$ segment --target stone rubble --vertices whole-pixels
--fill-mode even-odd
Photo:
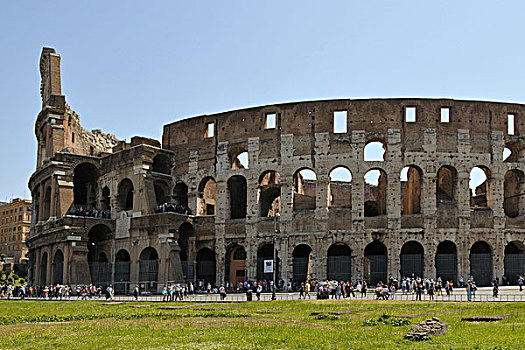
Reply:
[[[419,323],[419,324],[412,326],[404,338],[409,340],[420,341],[429,340],[431,335],[436,336],[440,336],[444,334],[447,330],[447,323],[441,323],[438,318],[434,317],[432,319],[428,319]]]

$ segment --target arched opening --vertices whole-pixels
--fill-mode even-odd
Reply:
[[[90,163],[82,163],[74,169],[73,183],[74,187],[74,205],[76,209],[82,207],[86,209],[92,209],[96,208],[96,198],[99,174],[100,174],[97,167]]]
[[[63,282],[63,274],[64,256],[62,250],[58,249],[55,254],[53,261],[53,283],[56,284],[62,284]]]
[[[101,208],[102,210],[106,211],[110,210],[110,189],[106,186],[102,189]]]
[[[457,171],[454,167],[448,166],[442,166],[438,171],[437,175],[436,188],[436,199],[437,207],[447,207],[456,208],[457,205],[456,196],[457,179],[458,179]]]
[[[112,233],[109,227],[99,223],[91,228],[88,234],[88,258],[91,280],[92,283],[97,285],[102,284],[109,284],[111,281],[111,272],[112,268],[111,264],[108,260],[106,252],[111,250],[111,243]]]
[[[470,173],[469,187],[471,191],[470,200],[470,204],[472,209],[483,208],[490,208],[492,200],[492,180],[490,171],[487,167],[479,166],[473,168]]]
[[[127,250],[122,249],[117,252],[115,259],[115,268],[114,287],[115,291],[120,293],[124,293],[130,290],[129,286],[130,282],[130,274],[131,260],[130,255]]]
[[[337,243],[331,245],[328,250],[327,255],[327,280],[347,281],[351,281],[351,251],[348,245],[343,243]]]
[[[244,151],[232,157],[231,168],[232,169],[248,169],[249,167],[249,159],[248,152]]]
[[[386,215],[386,204],[387,182],[387,173],[380,169],[372,169],[364,175],[365,182],[364,205],[364,213],[365,217],[371,217],[383,215]]]
[[[132,181],[126,178],[120,182],[118,189],[119,203],[120,210],[126,211],[133,210],[134,194],[134,187]]]
[[[351,208],[352,198],[352,188],[351,184],[352,178],[351,172],[345,167],[340,166],[333,169],[329,174],[328,200],[328,204],[329,208]]]
[[[502,158],[503,162],[507,162],[506,161],[510,162],[509,160],[510,156],[511,158],[512,152],[509,148],[505,147],[504,149]]]
[[[240,282],[244,282],[246,279],[246,252],[243,246],[235,245],[230,248],[228,253],[226,256],[226,262],[225,271],[228,271],[228,280],[234,287]]]
[[[401,262],[401,277],[419,277],[423,278],[424,266],[424,261],[423,256],[424,252],[423,247],[419,242],[411,241],[406,243],[402,246],[400,258]]]
[[[176,212],[184,213],[188,213],[188,187],[185,183],[181,182],[180,182],[175,185],[173,192],[173,202],[176,208]]]
[[[265,171],[259,178],[259,182],[258,195],[260,206],[260,217],[274,217],[281,212],[281,187],[279,183],[279,174],[274,171]]]
[[[276,259],[275,264],[273,263],[274,259],[274,244],[264,244],[258,249],[257,256],[257,280],[261,281],[265,280],[269,282],[269,281],[273,280],[273,273],[272,267],[275,267],[276,275],[276,280],[279,279],[279,263],[278,252],[279,251],[275,250],[275,255]]]
[[[518,283],[518,276],[522,275],[525,271],[525,247],[523,243],[518,241],[514,241],[507,244],[504,251],[504,272],[506,279],[507,283],[514,285]]]
[[[35,224],[39,222],[40,216],[39,209],[40,211],[40,186],[36,186],[34,189],[32,196],[33,200],[32,221]]]
[[[490,247],[487,243],[482,241],[477,241],[479,242],[474,243],[470,250],[470,254],[469,258],[470,262],[470,274],[478,286],[488,286],[491,284],[493,277],[493,272],[492,251]]]
[[[47,284],[47,269],[48,257],[48,253],[46,252],[45,251],[42,255],[39,268],[40,276],[40,284],[44,285]]]
[[[180,226],[178,230],[179,236],[178,240],[178,244],[180,248],[180,257],[184,279],[187,282],[194,280],[194,265],[193,261],[189,260],[190,245],[190,241],[191,237],[195,237],[195,232],[192,224],[188,222],[183,222]]]
[[[199,186],[199,193],[197,203],[197,215],[216,215],[216,184],[215,180],[211,177],[205,177],[201,182]]]
[[[41,219],[45,220],[49,219],[49,218],[51,214],[51,188],[52,187],[48,186],[45,191],[43,207],[43,218]]]
[[[442,241],[437,247],[435,259],[436,277],[441,277],[443,282],[448,281],[452,281],[455,283],[458,281],[457,276],[457,250],[456,246],[453,242],[449,241]]]
[[[214,251],[208,248],[203,248],[198,251],[196,260],[197,266],[197,280],[203,281],[203,285],[205,288],[208,282],[213,286],[216,282],[215,278],[216,276],[216,262],[215,255]]]
[[[517,143],[508,143],[504,149],[503,152],[503,156],[502,160],[507,163],[511,163],[518,162],[520,157],[520,146],[519,142],[515,142]]]
[[[146,247],[141,253],[139,257],[139,280],[141,285],[144,285],[144,291],[149,292],[157,292],[158,273],[159,261],[159,256],[156,250],[151,247]]]
[[[153,159],[153,163],[152,168],[153,172],[155,172],[170,175],[171,173],[172,164],[171,160],[167,155],[163,154],[157,154]]]
[[[421,213],[421,203],[422,173],[421,169],[415,166],[407,166],[402,169],[400,178],[401,182],[402,206],[402,215],[418,214]]]
[[[300,244],[294,248],[293,255],[293,281],[299,283],[304,282],[310,279],[310,265],[312,253],[312,249],[309,245],[305,244]]]
[[[155,182],[154,180],[154,189],[156,201],[156,205],[159,206],[163,204],[167,204],[170,202],[169,195],[169,187],[166,183],[166,182],[160,180],[156,180]]]
[[[247,206],[247,183],[245,177],[238,175],[230,177],[227,183],[228,191],[230,198],[230,215],[231,219],[235,219],[246,218]]]
[[[384,143],[380,141],[374,141],[367,143],[364,148],[364,160],[367,161],[385,161],[386,157],[386,147]]]
[[[316,208],[316,175],[314,171],[310,169],[304,168],[306,169],[301,169],[296,172],[293,177],[293,210],[312,210]]]
[[[504,201],[503,205],[505,214],[509,217],[514,218],[519,216],[524,213],[525,203],[525,177],[523,172],[517,169],[513,169],[506,172],[504,178]]]
[[[375,285],[381,282],[387,283],[387,250],[386,246],[382,243],[378,241],[374,241],[366,246],[364,252],[365,261],[364,268],[364,279],[369,281],[369,285]]]

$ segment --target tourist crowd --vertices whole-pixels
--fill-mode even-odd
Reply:
[[[72,208],[68,210],[67,215],[76,216],[88,217],[99,218],[105,218],[110,219],[111,217],[111,212],[108,210],[87,209],[83,207],[79,207],[74,209]]]
[[[155,208],[154,212],[157,213],[174,212],[176,213],[189,215],[191,214],[189,208],[185,206],[178,204],[177,205],[173,204],[164,203],[164,204],[159,205]]]

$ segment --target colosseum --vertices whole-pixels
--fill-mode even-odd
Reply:
[[[38,143],[36,170],[28,181],[33,200],[33,223],[29,240],[30,280],[37,285],[56,283],[113,283],[120,292],[139,282],[146,290],[155,291],[168,281],[216,282],[273,279],[263,266],[275,257],[277,279],[300,281],[308,279],[364,279],[374,283],[393,277],[422,276],[456,281],[462,276],[473,276],[479,285],[488,285],[493,279],[516,284],[516,274],[525,272],[525,142],[521,136],[525,120],[525,104],[445,99],[400,98],[392,99],[345,99],[283,103],[192,117],[164,125],[162,141],[136,136],[128,142],[98,130],[86,131],[61,92],[60,57],[52,48],[44,48],[40,60],[42,108],[36,119],[35,132]]]

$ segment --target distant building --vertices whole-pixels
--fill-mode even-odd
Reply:
[[[15,263],[23,263],[26,258],[27,249],[26,244],[26,238],[29,234],[31,223],[31,209],[32,201],[23,199],[17,198],[8,203],[0,202],[0,253],[4,254],[9,258],[13,258]]]

